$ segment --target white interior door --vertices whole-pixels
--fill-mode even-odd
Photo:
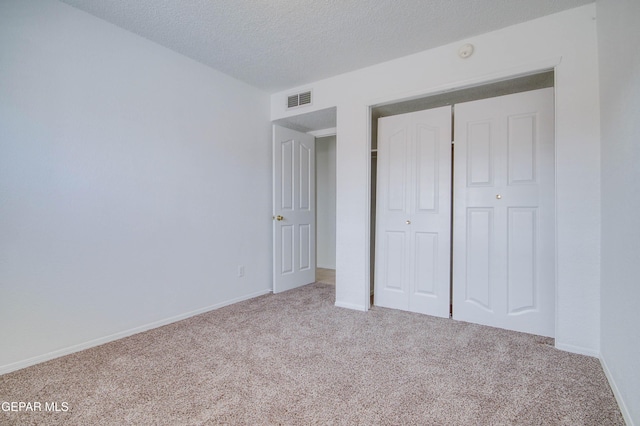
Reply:
[[[273,234],[274,254],[273,274],[274,294],[314,282],[316,269],[315,190],[315,140],[313,136],[274,125],[273,130]]]
[[[455,105],[453,272],[453,318],[466,321],[547,336],[554,336],[555,242],[554,214],[555,210],[554,135],[554,111],[553,88],[548,88]]]
[[[451,106],[382,118],[378,122],[378,140],[375,272],[375,305],[444,317],[449,317],[450,289],[450,219],[451,169]]]

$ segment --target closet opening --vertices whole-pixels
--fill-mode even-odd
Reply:
[[[371,305],[378,305],[376,291],[376,273],[381,273],[376,266],[376,244],[380,244],[376,229],[379,218],[376,210],[380,197],[378,160],[380,153],[378,149],[379,120],[383,118],[420,111],[433,110],[443,107],[449,107],[451,117],[450,132],[451,141],[450,152],[450,164],[451,172],[448,179],[451,183],[447,186],[451,192],[448,199],[449,207],[449,226],[453,231],[454,211],[454,161],[455,121],[455,105],[547,88],[554,88],[554,71],[550,70],[544,72],[523,76],[470,88],[418,98],[400,101],[383,105],[378,105],[371,108],[371,138],[370,227],[370,283]],[[454,239],[453,232],[449,232],[448,239],[450,262],[448,266],[449,283],[448,300],[448,317],[454,316],[453,307],[454,292],[453,288],[454,254]],[[527,215],[521,215],[522,219]],[[497,198],[501,197],[498,193]]]

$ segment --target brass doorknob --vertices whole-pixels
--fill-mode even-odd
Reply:
[[[284,217],[280,215],[277,215],[275,219],[278,221],[280,221],[284,220]]]

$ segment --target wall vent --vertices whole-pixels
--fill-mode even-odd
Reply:
[[[287,101],[287,109],[288,109],[311,104],[312,96],[311,91],[307,91],[288,96]]]

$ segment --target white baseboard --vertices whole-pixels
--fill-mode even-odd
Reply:
[[[341,302],[336,301],[334,306],[353,310],[363,311],[366,312],[368,309],[363,305]]]
[[[561,350],[578,354],[583,355],[599,358],[600,354],[598,351],[591,349],[573,345],[560,343],[556,341],[555,348]]]
[[[6,365],[0,366],[0,375],[8,373],[40,363],[87,349],[130,336],[142,332],[169,324],[236,303],[271,293],[272,289],[267,289],[233,299],[168,318],[130,329],[103,337],[37,356]]]
[[[606,377],[612,390],[624,419],[627,426],[633,426],[635,425],[630,413],[610,371],[604,358],[600,356],[600,362]]]

